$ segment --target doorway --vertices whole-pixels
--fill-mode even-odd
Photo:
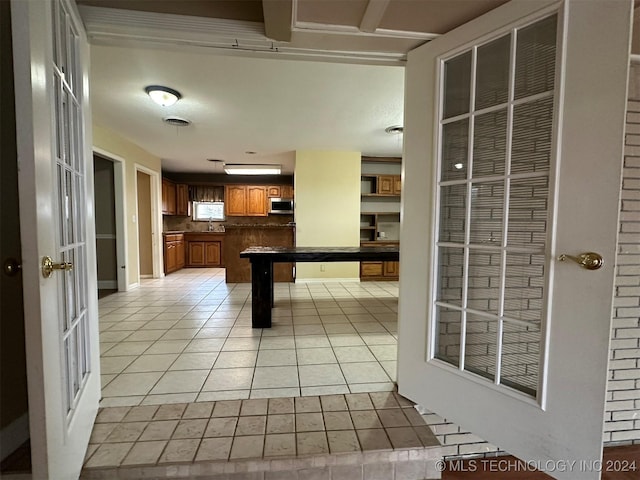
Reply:
[[[123,160],[108,153],[94,149],[94,184],[95,206],[96,247],[97,261],[98,291],[99,299],[115,291],[127,291],[126,258],[126,238],[125,213]]]
[[[153,243],[152,226],[152,211],[151,206],[152,202],[151,191],[151,176],[137,169],[136,174],[137,216],[139,255],[139,272],[140,278],[153,278],[153,251],[151,247]]]

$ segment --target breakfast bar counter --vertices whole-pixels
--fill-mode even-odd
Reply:
[[[248,258],[251,264],[252,302],[252,328],[271,328],[271,310],[273,306],[273,264],[277,262],[333,262],[356,261],[399,261],[399,246],[381,246],[379,247],[251,247],[244,250],[240,253],[240,258]]]

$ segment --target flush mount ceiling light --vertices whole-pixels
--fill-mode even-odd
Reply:
[[[257,164],[225,164],[224,169],[227,174],[234,175],[279,175],[281,172],[281,165]]]
[[[170,106],[174,104],[181,98],[181,94],[176,90],[167,87],[156,85],[152,85],[145,88],[145,92],[150,96],[153,101],[159,105],[164,106]]]
[[[403,127],[398,125],[394,126],[390,126],[384,129],[387,134],[402,134],[403,132]]]

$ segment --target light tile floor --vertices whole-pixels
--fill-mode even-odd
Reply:
[[[374,392],[354,394],[222,401],[124,407],[107,407],[100,410],[91,437],[83,478],[93,478],[92,469],[155,466],[161,467],[177,463],[220,462],[237,462],[250,459],[259,460],[287,458],[290,462],[279,464],[295,471],[294,458],[314,456],[319,462],[307,461],[307,466],[329,464],[328,455],[356,453],[380,452],[374,459],[378,462],[397,461],[397,450],[412,449],[414,461],[426,449],[439,446],[438,441],[411,402],[394,392]],[[95,478],[165,478],[157,468],[137,477],[117,471],[97,471]],[[342,455],[341,464],[361,465],[368,458],[359,454],[349,459]],[[246,471],[259,471],[258,467],[268,470],[275,465],[267,462]],[[284,476],[276,474],[267,478],[300,478],[293,471]],[[371,478],[395,478],[391,475],[366,477]],[[304,476],[304,478],[328,478],[324,476]],[[396,478],[425,478],[423,476]]]
[[[397,342],[397,282],[276,284],[272,329],[251,329],[251,299],[250,284],[225,284],[223,269],[185,269],[161,279],[143,280],[139,288],[126,292],[109,295],[99,301],[103,407],[322,395],[385,391],[393,391],[396,374]]]

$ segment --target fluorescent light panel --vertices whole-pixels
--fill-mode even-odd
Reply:
[[[225,164],[224,169],[227,174],[234,175],[279,175],[281,172],[281,165],[253,164]]]

